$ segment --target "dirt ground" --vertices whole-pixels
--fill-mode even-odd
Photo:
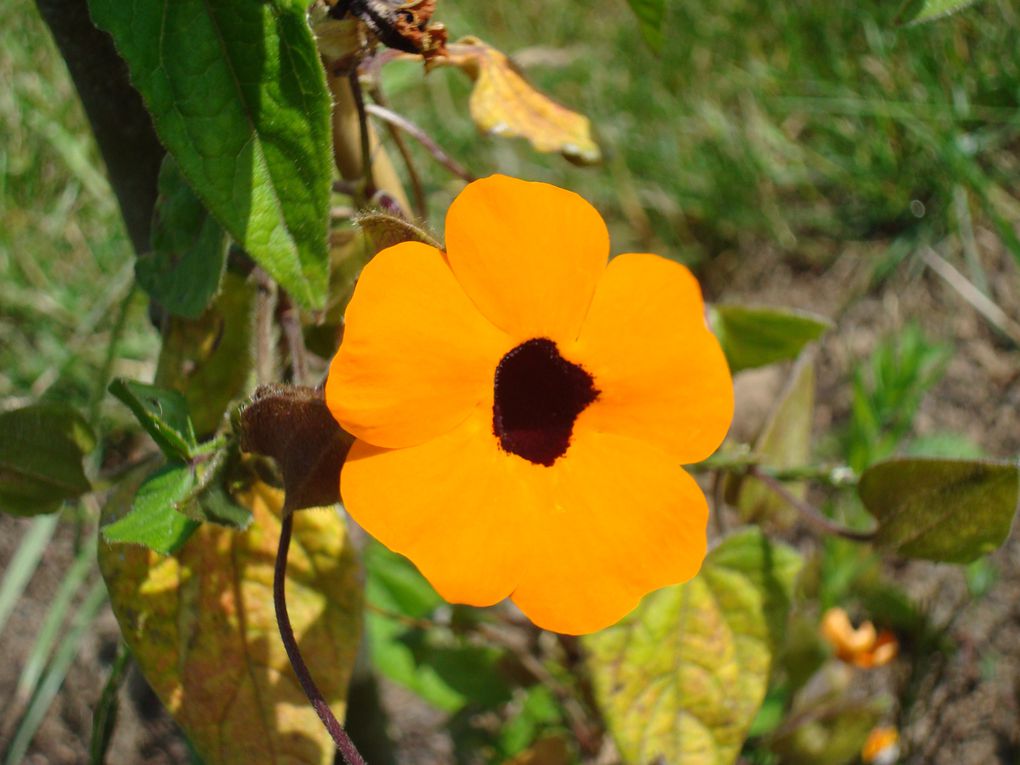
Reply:
[[[861,243],[819,263],[760,257],[750,269],[734,255],[722,255],[704,275],[707,297],[810,309],[837,322],[818,350],[817,434],[848,417],[851,370],[879,341],[914,320],[932,337],[950,342],[955,350],[943,378],[925,399],[916,422],[917,434],[952,431],[964,434],[991,455],[1010,459],[1020,453],[1020,353],[949,284],[913,254],[899,263],[888,277],[876,285],[872,275],[887,249],[883,243]],[[1020,763],[1020,537],[1015,529],[1007,544],[992,557],[999,576],[985,597],[963,606],[951,634],[960,649],[934,663],[903,734],[908,763],[943,765],[985,765],[989,763]],[[27,762],[36,765],[68,765],[86,762],[92,708],[98,698],[117,642],[117,625],[108,609],[95,624],[31,747]],[[73,532],[62,525],[1,636],[4,660],[0,665],[0,739],[7,735],[20,705],[12,690],[73,552]],[[108,762],[147,765],[187,764],[188,754],[173,725],[135,671],[122,693],[121,714]],[[423,710],[398,689],[387,688],[384,695],[401,738],[404,763],[441,762],[450,757],[449,741],[441,729],[443,716]],[[921,563],[895,565],[895,576],[915,599],[952,614],[965,599],[967,590],[960,568]],[[1020,317],[1020,280],[1016,264],[990,233],[978,231],[978,247],[996,304],[1009,316]],[[0,569],[9,561],[28,522],[0,515]],[[763,416],[776,386],[756,385],[741,409],[749,419]]]

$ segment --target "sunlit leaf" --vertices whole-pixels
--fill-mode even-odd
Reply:
[[[795,366],[787,385],[769,416],[755,444],[753,452],[760,458],[762,466],[771,469],[791,468],[808,464],[810,460],[811,431],[813,422],[815,377],[812,359],[806,356]],[[751,475],[740,482],[739,494],[735,503],[745,521],[757,522],[768,517],[783,526],[791,525],[796,516],[796,510]],[[797,496],[804,496],[805,484],[798,483],[787,486]]]
[[[784,626],[794,581],[800,567],[800,557],[789,548],[769,542],[756,528],[734,533],[709,553],[698,576],[686,584],[666,588],[646,596],[638,608],[617,625],[584,638],[598,704],[625,762],[640,765],[657,761],[690,765],[722,765],[734,762],[765,694],[773,654]]]
[[[186,461],[190,458],[196,446],[196,439],[186,400],[180,392],[117,377],[109,386],[110,392],[130,409],[138,421],[168,457]]]
[[[651,49],[657,52],[661,50],[663,42],[663,27],[666,9],[664,0],[628,0],[629,5],[637,17],[643,37]]]
[[[190,318],[200,316],[218,290],[226,262],[228,240],[226,233],[191,190],[172,157],[165,155],[159,177],[159,190],[152,230],[152,251],[139,256],[135,269],[138,282],[148,294],[170,313]]]
[[[253,365],[253,322],[255,288],[243,278],[228,271],[224,276],[222,289],[215,301],[197,320],[171,317],[165,332],[155,378],[156,385],[180,391],[186,400],[196,432],[203,437],[216,431],[229,404],[243,396],[247,388]]]
[[[910,458],[886,460],[870,467],[862,474],[858,488],[861,499],[868,510],[878,521],[876,545],[907,557],[962,563],[969,562],[998,548],[1009,534],[1020,497],[1020,470],[1015,462],[1003,462]]]
[[[102,535],[108,542],[127,543],[142,545],[162,554],[173,553],[184,544],[199,524],[176,510],[177,506],[188,494],[195,482],[193,469],[189,465],[172,463],[164,466],[148,477],[138,489],[129,512],[113,523],[102,528]]]
[[[476,38],[468,37],[448,46],[449,56],[433,59],[434,66],[453,65],[465,71],[476,82],[470,99],[470,114],[481,132],[492,135],[527,138],[536,150],[542,152],[559,152],[573,162],[588,164],[601,161],[601,150],[592,137],[590,123],[587,118],[556,103],[530,85],[506,55]]]
[[[283,498],[280,491],[259,483],[239,499],[253,511],[254,524],[243,534],[205,523],[174,556],[164,557],[139,547],[99,543],[99,560],[118,622],[143,674],[183,730],[205,764],[332,765],[335,748],[291,670],[277,630],[271,589]],[[295,633],[322,694],[341,720],[361,624],[361,593],[355,556],[347,541],[342,520],[334,511],[304,512],[296,516],[288,570],[288,606]],[[126,509],[116,500],[103,513],[111,521]]]
[[[575,761],[565,740],[562,736],[550,736],[540,740],[508,761],[503,765],[569,765]]]
[[[911,19],[911,23],[921,23],[934,20],[954,13],[974,4],[978,0],[923,0],[919,10],[915,16]]]
[[[332,167],[330,147],[330,103],[322,67],[305,15],[305,5],[285,0],[250,2],[246,0],[89,0],[93,21],[112,36],[153,119],[155,129],[195,193],[236,241],[303,305],[320,308],[326,300],[328,204]]]
[[[766,307],[756,307],[732,304],[718,304],[713,306],[710,313],[712,326],[722,346],[733,373],[747,369],[796,358],[807,344],[821,337],[832,325],[828,319],[806,312]]]
[[[60,508],[63,501],[76,498],[91,488],[83,469],[82,460],[95,446],[95,438],[85,420],[71,407],[58,404],[44,403],[0,413],[0,511],[26,516],[52,512]]]

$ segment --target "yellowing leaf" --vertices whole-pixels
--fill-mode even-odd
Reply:
[[[164,338],[154,382],[157,386],[181,391],[186,400],[195,431],[201,437],[213,433],[220,424],[226,407],[244,392],[253,363],[252,341],[256,290],[254,284],[229,271],[224,276],[221,290],[215,301],[195,320],[171,316],[164,331]]]
[[[476,81],[470,100],[470,114],[482,133],[509,137],[525,137],[539,152],[560,152],[569,160],[581,164],[597,163],[601,158],[600,148],[592,138],[590,122],[587,118],[556,103],[530,85],[506,55],[476,38],[468,37],[448,46],[449,57],[438,57],[432,60],[433,66],[450,65],[460,68]]]
[[[278,633],[272,597],[273,567],[280,529],[283,493],[260,482],[236,499],[253,511],[254,523],[242,533],[205,523],[174,556],[161,556],[138,546],[99,544],[99,562],[121,630],[146,678],[186,734],[206,765],[252,764],[330,765],[334,758],[334,746],[294,676]],[[295,634],[319,687],[339,719],[343,718],[346,694],[361,627],[362,595],[354,554],[347,543],[343,522],[333,510],[311,510],[296,514],[288,570],[288,606]],[[115,521],[131,491],[119,492],[104,511],[104,521]]]
[[[634,765],[662,762],[689,765],[728,765],[736,760],[748,729],[764,697],[773,653],[785,623],[794,580],[802,563],[799,555],[789,548],[769,542],[759,530],[751,528],[731,535],[710,552],[698,577],[685,584],[662,589],[646,597],[636,610],[617,625],[582,639],[589,656],[596,698],[624,762]]]

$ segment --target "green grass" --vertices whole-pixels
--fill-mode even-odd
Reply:
[[[899,28],[892,23],[898,4],[882,0],[770,3],[741,0],[672,3],[662,58],[648,52],[624,0],[519,3],[446,0],[439,9],[453,37],[474,32],[509,53],[537,45],[567,51],[565,66],[532,66],[528,75],[557,99],[592,116],[609,158],[603,168],[574,169],[558,158],[534,156],[521,142],[477,138],[465,111],[469,86],[461,73],[442,69],[422,80],[404,70],[391,76],[394,105],[412,116],[477,174],[500,171],[564,183],[591,198],[609,216],[618,250],[653,246],[694,262],[733,249],[750,258],[765,244],[804,259],[839,251],[841,241],[908,236],[940,237],[954,233],[960,224],[951,200],[961,188],[974,210],[1004,229],[1018,218],[1016,148],[1020,132],[1020,63],[1014,30],[1020,18],[1014,4],[989,0],[951,19],[919,27]],[[436,194],[434,210],[442,211],[451,190]],[[434,187],[444,182],[441,170],[428,173]]]
[[[0,8],[0,135],[0,291],[0,400],[6,408],[40,397],[59,398],[85,408],[95,393],[95,380],[102,365],[118,305],[130,287],[133,256],[85,118],[65,68],[31,0],[13,0]],[[134,307],[129,331],[120,346],[121,355],[140,362],[152,355],[154,345],[144,319],[144,302]]]
[[[747,0],[670,4],[663,55],[650,53],[624,0],[529,2],[444,0],[438,13],[454,37],[474,32],[511,54],[528,48],[559,52],[560,63],[531,66],[528,75],[554,98],[591,116],[608,158],[600,168],[574,168],[557,156],[536,155],[524,142],[478,137],[465,111],[470,85],[462,73],[444,68],[423,78],[416,64],[392,64],[385,81],[393,106],[413,118],[480,176],[496,170],[568,185],[592,199],[609,219],[616,251],[645,248],[697,263],[729,251],[750,259],[766,248],[809,263],[839,252],[851,239],[932,240],[956,234],[973,219],[1006,230],[1020,217],[1017,189],[1020,136],[1020,58],[1015,47],[1016,7],[1004,0],[988,0],[948,21],[903,29],[892,24],[896,4],[878,0],[763,4]],[[0,134],[0,395],[8,405],[42,395],[88,404],[120,299],[130,279],[131,253],[84,117],[63,65],[30,0],[13,0],[0,9]],[[141,369],[154,348],[140,299],[133,308],[118,354]],[[435,227],[459,185],[414,146],[424,169]]]

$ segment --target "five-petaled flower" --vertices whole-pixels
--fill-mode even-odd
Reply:
[[[411,559],[442,596],[451,601],[485,607],[509,596],[537,626],[578,635],[608,626],[629,612],[648,591],[690,579],[698,572],[706,551],[707,502],[695,481],[679,466],[709,457],[725,437],[733,412],[732,380],[719,344],[707,327],[699,284],[684,266],[651,254],[623,254],[608,262],[610,237],[596,209],[577,195],[556,187],[497,175],[469,184],[453,202],[446,217],[446,250],[410,241],[383,250],[365,267],[346,313],[344,338],[327,377],[326,400],[336,420],[357,439],[341,472],[341,496],[352,517],[383,544]]]

